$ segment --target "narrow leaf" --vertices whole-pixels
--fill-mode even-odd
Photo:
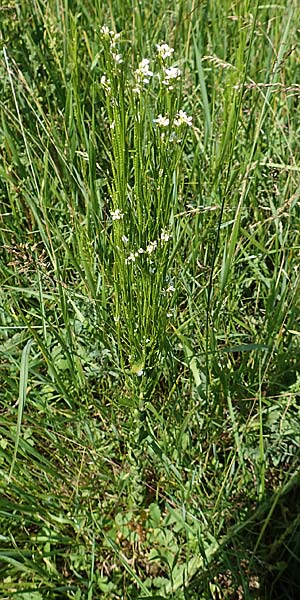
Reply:
[[[33,344],[33,340],[29,340],[23,350],[21,359],[20,376],[19,389],[18,408],[17,427],[15,443],[13,456],[11,464],[9,476],[8,480],[10,484],[12,475],[16,460],[19,445],[21,430],[21,425],[24,407],[25,405],[27,385],[28,375],[28,366],[30,349],[32,344]]]

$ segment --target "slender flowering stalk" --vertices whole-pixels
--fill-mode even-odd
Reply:
[[[108,49],[112,59],[117,67],[123,63],[123,59],[122,54],[120,54],[116,48],[116,44],[120,37],[120,34],[115,32],[111,30],[105,25],[101,27],[100,32],[104,45]],[[105,88],[105,80],[101,83]],[[111,90],[106,90],[109,91]]]
[[[107,75],[102,75],[100,81],[101,84],[104,89],[107,93],[110,93],[111,91],[111,84],[109,80],[106,76]]]
[[[109,237],[112,249],[113,269],[115,329],[120,350],[120,361],[129,385],[139,386],[139,395],[145,389],[149,394],[148,375],[156,367],[157,359],[163,347],[168,325],[167,313],[172,314],[171,305],[174,301],[175,284],[165,276],[171,272],[173,257],[169,244],[172,234],[169,230],[172,214],[176,213],[181,183],[180,162],[182,150],[179,144],[170,145],[171,135],[177,142],[185,130],[184,125],[191,124],[191,118],[172,104],[169,92],[181,76],[180,68],[169,66],[175,50],[167,44],[161,43],[156,46],[156,73],[149,58],[142,58],[127,78],[129,64],[124,56],[125,67],[120,66],[123,59],[115,34],[104,26],[102,33],[103,51],[98,60],[103,60],[101,84],[106,100],[106,108],[109,121],[111,146],[111,170],[113,179],[110,194],[114,197],[111,204]],[[128,350],[132,357],[129,362],[138,368],[128,370]],[[150,83],[155,94],[149,93],[147,89]],[[132,94],[138,94],[137,100]],[[137,376],[141,378],[137,384]]]
[[[134,75],[135,81],[135,85],[132,92],[140,94],[142,89],[142,86],[149,83],[150,82],[150,78],[154,75],[153,71],[149,68],[150,66],[150,60],[146,58],[144,58],[139,64],[138,69],[135,70]]]

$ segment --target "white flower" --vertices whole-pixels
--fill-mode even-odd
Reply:
[[[138,83],[143,83],[148,84],[150,80],[149,78],[153,76],[153,71],[149,70],[150,60],[145,58],[139,63],[138,69],[135,72],[135,78]],[[138,87],[139,86],[133,91],[137,91]]]
[[[123,59],[121,54],[112,53],[112,57],[116,63],[116,64],[120,64],[123,63]]]
[[[119,208],[114,211],[113,212],[112,210],[110,214],[113,221],[120,220],[122,219],[124,215]]]
[[[121,239],[124,244],[127,244],[129,240],[127,236],[126,235],[122,235],[122,238]]]
[[[169,47],[168,44],[164,43],[162,44],[156,44],[157,53],[159,57],[163,60],[164,60],[169,57],[171,57],[174,52],[174,48]]]
[[[171,67],[169,68],[165,68],[164,71],[164,78],[162,82],[165,85],[172,91],[173,87],[172,83],[178,79],[180,78],[181,72],[179,68],[175,67]]]
[[[105,90],[110,92],[111,90],[110,83],[106,76],[104,75],[102,75],[100,80],[101,84],[104,88]]]
[[[171,293],[175,292],[175,288],[171,283],[166,290],[167,293]]]
[[[180,127],[181,125],[185,124],[191,127],[192,125],[192,117],[187,115],[186,111],[180,110],[179,113],[176,114],[176,118],[174,120],[174,124],[176,127]]]
[[[100,28],[100,33],[102,34],[103,38],[110,41],[110,46],[111,48],[115,47],[116,42],[120,37],[120,33],[116,33],[108,28],[106,25],[105,25]]]
[[[127,264],[131,262],[135,262],[136,257],[135,256],[133,253],[130,253],[128,257],[125,259],[125,263]]]
[[[150,69],[149,71],[150,60],[145,58],[139,63],[139,71],[145,75],[146,76],[152,76],[153,74],[153,73]]]
[[[156,241],[151,241],[148,245],[146,249],[146,251],[148,254],[152,254],[155,250],[157,247],[157,241],[155,240]]]
[[[110,45],[111,48],[114,48],[121,35],[120,33],[116,33],[110,32],[111,36]]]
[[[100,81],[101,84],[104,90],[107,94],[110,94],[111,92],[111,81],[104,75],[102,75]]]
[[[137,252],[139,254],[143,254],[144,253],[144,249],[140,247]]]
[[[110,32],[109,28],[105,25],[100,28],[100,32],[102,33],[103,37],[109,38],[110,37],[110,33],[114,33],[112,32]]]
[[[144,372],[143,369],[141,369],[137,371],[136,374],[139,378],[140,377],[142,376]]]
[[[165,242],[169,241],[169,240],[171,236],[167,231],[163,229],[161,232],[161,233],[160,237],[161,241]]]
[[[159,114],[157,118],[152,121],[158,125],[158,126],[163,127],[167,127],[169,124],[169,118],[166,116],[162,116],[164,115]]]

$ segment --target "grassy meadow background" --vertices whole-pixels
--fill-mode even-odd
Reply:
[[[3,600],[73,599],[77,600],[162,598],[180,600],[296,599],[300,597],[299,462],[300,426],[300,217],[299,202],[300,66],[299,37],[300,9],[297,0],[258,1],[254,0],[48,0],[7,0],[0,5],[0,153],[0,379],[0,595]]]

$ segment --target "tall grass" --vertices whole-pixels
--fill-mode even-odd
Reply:
[[[294,0],[267,5],[257,1],[175,2],[42,2],[8,2],[1,10],[1,263],[0,321],[2,378],[0,440],[1,597],[37,600],[44,598],[214,598],[295,598],[298,594],[299,535],[297,514],[299,431],[299,214],[297,25],[300,11]]]

